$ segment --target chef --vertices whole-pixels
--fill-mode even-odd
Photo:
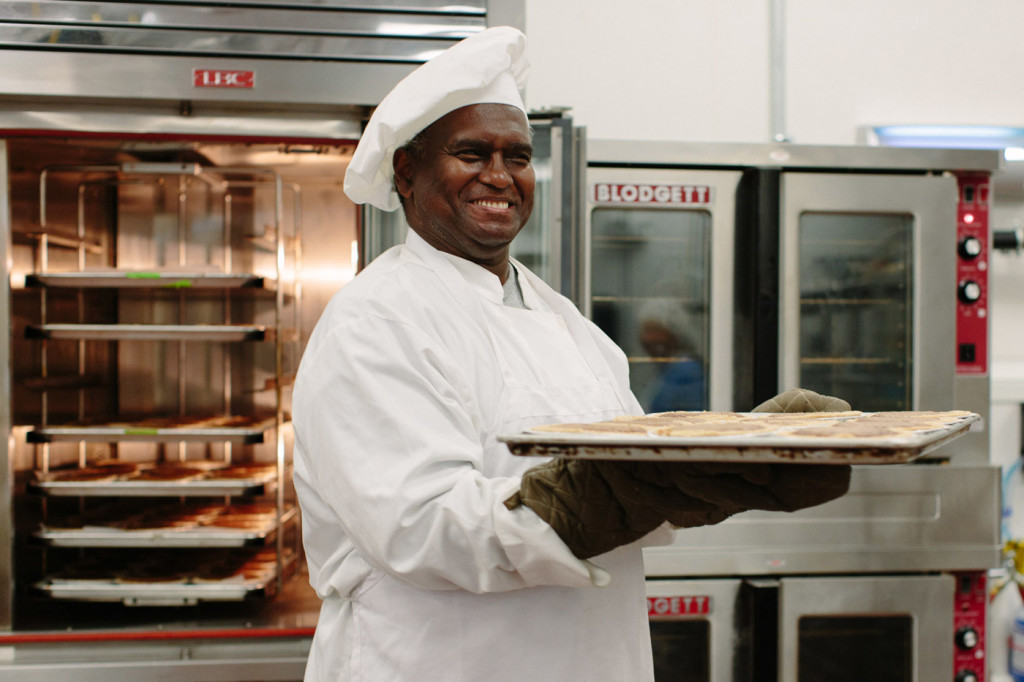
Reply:
[[[849,473],[843,466],[791,479],[775,470],[551,461],[513,457],[495,437],[543,423],[598,420],[642,412],[629,387],[624,354],[571,304],[509,255],[509,245],[528,219],[534,199],[531,134],[520,92],[527,69],[522,32],[498,26],[463,40],[408,75],[375,109],[346,173],[345,191],[353,201],[404,212],[410,230],[405,243],[382,254],[333,297],[315,328],[301,362],[294,393],[295,485],[303,516],[303,538],[310,580],[323,603],[306,670],[306,679],[352,682],[416,681],[651,682],[653,676],[641,546],[670,540],[672,527],[712,524],[747,508],[788,509],[822,502],[845,492]]]

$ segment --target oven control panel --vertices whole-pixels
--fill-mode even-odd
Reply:
[[[988,273],[990,248],[989,219],[990,193],[990,176],[986,174],[958,174],[959,197],[957,216],[957,362],[956,369],[958,374],[975,375],[985,375],[988,371]]]
[[[982,682],[986,680],[985,661],[986,638],[985,633],[987,594],[987,576],[985,571],[953,573],[956,583],[954,607],[954,682]]]

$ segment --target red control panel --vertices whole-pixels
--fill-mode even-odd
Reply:
[[[988,271],[991,248],[989,227],[990,179],[989,174],[959,174],[958,178],[959,194],[957,217],[957,335],[956,362],[957,374],[972,375],[983,375],[988,373]]]
[[[983,571],[953,573],[956,583],[954,610],[954,658],[953,662],[954,680],[958,682],[982,682],[987,679],[985,661],[986,638],[987,574]]]

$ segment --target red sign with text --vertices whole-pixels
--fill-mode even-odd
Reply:
[[[242,70],[198,69],[193,69],[193,87],[242,88],[250,89],[254,87],[254,72]]]
[[[711,613],[711,597],[706,595],[690,595],[686,596],[647,597],[648,618],[697,615],[703,615]]]
[[[594,203],[608,204],[684,205],[706,205],[711,203],[712,195],[712,187],[699,185],[651,184],[631,184],[597,183],[592,186],[591,197]]]

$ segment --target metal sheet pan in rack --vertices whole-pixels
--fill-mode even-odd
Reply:
[[[35,589],[45,593],[51,598],[84,601],[121,602],[130,606],[193,605],[205,601],[242,601],[248,598],[267,594],[276,590],[276,574],[268,573],[268,575],[253,579],[228,579],[205,583],[177,582],[121,582],[102,580],[41,580],[34,585]]]
[[[191,479],[164,481],[117,480],[111,481],[50,481],[42,480],[31,483],[31,487],[49,496],[108,497],[166,497],[170,496],[193,497],[228,496],[248,496],[264,494],[272,484],[272,476],[263,477],[242,479],[215,479],[211,480]]]
[[[275,420],[271,417],[245,426],[187,425],[168,427],[153,427],[142,425],[109,425],[99,424],[90,426],[82,425],[41,427],[29,431],[26,438],[28,442],[37,443],[64,441],[112,442],[117,441],[170,442],[233,442],[247,444],[261,443],[264,439],[264,434],[275,426]]]
[[[910,462],[954,440],[965,433],[980,417],[973,413],[943,427],[896,436],[842,438],[798,437],[783,430],[740,435],[695,437],[641,436],[636,435],[535,432],[499,436],[498,440],[504,442],[515,455],[617,460],[818,464],[896,464]]]
[[[163,271],[77,271],[73,272],[44,273],[26,275],[26,286],[66,287],[75,288],[166,288],[181,289],[204,288],[258,288],[264,286],[264,278],[253,274],[239,274],[214,272]]]
[[[50,546],[59,547],[132,548],[142,547],[147,548],[232,547],[263,546],[274,537],[278,526],[276,519],[269,519],[263,526],[253,529],[243,529],[209,526],[180,530],[166,529],[124,530],[102,527],[88,527],[77,529],[66,529],[44,528],[33,536]],[[288,523],[296,517],[296,509],[290,509],[282,516],[281,523]]]
[[[32,339],[114,340],[200,341],[226,342],[243,341],[260,341],[266,338],[268,328],[258,325],[216,325],[210,324],[188,325],[132,324],[43,324],[26,326],[26,337]]]

